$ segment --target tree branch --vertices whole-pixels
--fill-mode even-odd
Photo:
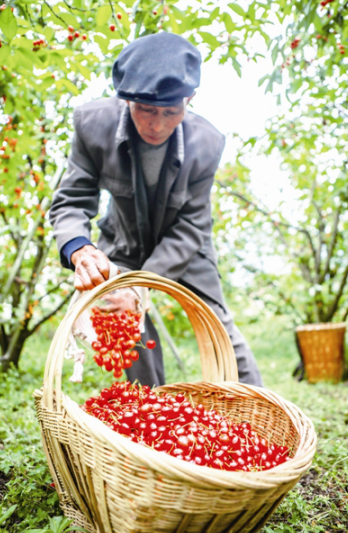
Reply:
[[[56,13],[54,11],[47,1],[45,0],[44,1],[45,4],[53,14],[56,17],[64,24],[64,26],[68,27],[68,24]]]
[[[63,0],[64,4],[66,5],[69,10],[73,10],[85,13],[87,12],[87,10],[79,8],[69,5],[67,1],[65,0]],[[89,13],[97,10],[94,9],[92,8],[88,10]]]
[[[314,207],[318,215],[318,232],[319,230],[318,239],[318,246],[313,255],[315,268],[316,278],[316,283],[319,284],[321,261],[320,263],[323,242],[322,238],[322,234],[325,228],[323,221],[323,216],[321,211],[314,199],[314,194],[317,184],[316,178],[314,179],[312,184],[310,202]]]
[[[313,241],[309,232],[304,229],[282,221],[276,221],[271,218],[270,213],[265,210],[261,208],[254,202],[250,200],[243,195],[239,193],[232,191],[227,191],[232,195],[238,198],[249,205],[253,205],[257,211],[265,215],[269,219],[273,226],[277,229],[279,234],[281,234],[279,227],[280,225],[289,229],[294,229],[298,232],[304,234],[308,240],[311,251],[314,258],[316,257],[316,250],[314,246]],[[220,186],[226,190],[228,187],[218,180],[214,180]],[[293,257],[297,259],[301,257],[296,254],[292,254]],[[287,244],[286,242],[283,244]]]
[[[268,286],[272,286],[277,292],[280,297],[291,307],[295,314],[296,315],[298,316],[301,321],[301,323],[305,323],[302,316],[300,314],[294,305],[291,300],[291,298],[288,298],[279,288],[272,279],[271,279],[267,277],[266,280],[266,287]],[[256,274],[260,271],[258,269],[250,265],[245,265],[246,270],[254,274]],[[236,254],[238,259],[241,260],[243,259]]]
[[[19,243],[19,240],[15,234],[9,228],[9,232],[12,238],[18,247]],[[5,214],[2,210],[0,213],[6,225],[6,226],[10,227],[9,223]]]
[[[19,250],[14,263],[11,269],[7,280],[0,294],[0,302],[4,301],[9,292],[14,279],[17,275],[21,267],[25,252],[30,244],[39,224],[41,223],[41,215],[33,220],[32,228],[28,232]],[[55,190],[59,183],[64,173],[65,167],[65,162],[61,167],[57,169],[56,173],[53,179],[53,185],[52,189]],[[41,203],[42,210],[46,210],[49,206],[52,200],[47,195]]]
[[[28,337],[32,335],[34,332],[38,330],[41,325],[57,313],[67,302],[71,297],[75,291],[76,290],[72,290],[60,303],[55,309],[45,316],[38,322],[34,325],[32,329],[28,329]]]
[[[3,324],[1,324],[0,327],[0,344],[1,350],[3,354],[7,352],[6,351],[8,346],[8,338],[6,334],[5,329]]]
[[[347,308],[343,316],[342,320],[344,323],[347,319],[348,315],[348,308]]]
[[[113,4],[111,0],[108,0],[111,9],[112,15],[113,20],[114,18],[115,23],[120,34],[121,38],[125,38],[124,36],[124,32],[123,27],[120,23],[117,17],[116,17]]]
[[[336,293],[335,297],[330,307],[329,308],[324,321],[329,323],[332,319],[338,307],[339,300],[341,297],[348,278],[348,263],[343,274],[339,288]]]
[[[325,265],[320,278],[319,282],[321,285],[324,281],[326,276],[329,271],[330,263],[333,253],[335,247],[337,242],[338,231],[338,227],[340,216],[340,206],[335,213],[335,217],[333,223],[333,230],[330,245],[328,248],[327,257]]]
[[[64,278],[62,281],[58,283],[59,284],[55,286],[49,290],[43,295],[36,300],[39,302],[49,295],[56,291],[66,280]]]

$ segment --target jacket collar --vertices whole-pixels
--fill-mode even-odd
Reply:
[[[116,132],[115,138],[116,150],[124,142],[128,143],[131,139],[131,134],[129,126],[131,119],[129,108],[125,101],[120,100],[120,117],[118,125]],[[175,151],[173,154],[173,161],[177,160],[180,165],[183,165],[185,153],[184,148],[184,135],[183,126],[181,122],[172,134],[176,136]]]

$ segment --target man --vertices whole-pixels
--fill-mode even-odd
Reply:
[[[224,146],[224,138],[212,125],[202,118],[186,111],[186,107],[199,84],[201,57],[196,48],[180,36],[163,32],[139,38],[124,48],[113,66],[113,81],[118,97],[97,100],[77,108],[74,115],[75,133],[68,169],[56,194],[50,212],[50,219],[53,224],[63,266],[75,269],[75,287],[80,290],[89,290],[109,277],[109,259],[123,269],[150,271],[178,281],[195,292],[212,307],[225,326],[231,338],[236,354],[240,381],[261,386],[261,378],[251,351],[242,335],[234,323],[223,298],[211,235],[212,229],[210,191]],[[141,357],[127,373],[130,380],[138,378],[142,384],[157,385],[164,383],[162,355],[160,349]],[[97,215],[100,189],[108,190],[111,196],[107,214],[98,223],[101,232],[97,248],[90,243],[90,220]],[[146,335],[160,342],[156,332],[148,316],[146,322]],[[122,292],[119,303],[122,309]]]

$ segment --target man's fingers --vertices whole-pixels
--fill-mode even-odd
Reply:
[[[109,279],[110,275],[110,263],[106,256],[104,254],[99,256],[96,265],[99,271],[102,275],[104,277],[104,281]]]
[[[76,272],[75,271],[74,284],[75,289],[81,291],[88,290],[87,287],[85,287],[83,282],[78,273]]]
[[[89,261],[84,264],[82,263],[76,271],[75,276],[75,287],[79,290],[88,290],[92,289],[96,286],[104,282],[105,280],[104,276],[102,275],[97,267],[97,265]]]

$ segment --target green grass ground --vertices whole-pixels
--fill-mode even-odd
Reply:
[[[298,382],[292,378],[292,372],[298,360],[292,332],[285,319],[278,317],[265,323],[256,323],[242,328],[252,347],[261,370],[265,386],[298,405],[314,422],[319,439],[318,450],[312,467],[308,473],[290,493],[264,528],[261,533],[348,532],[348,381],[338,385],[324,384],[310,385],[304,381]],[[29,341],[22,356],[19,371],[13,370],[5,377],[0,375],[0,531],[7,533],[20,533],[33,529],[40,531],[48,526],[50,517],[61,516],[56,493],[48,487],[51,480],[41,446],[41,438],[35,414],[32,396],[33,389],[41,387],[46,356],[56,324],[52,324]],[[68,383],[68,377],[71,373],[71,362],[66,361],[63,391],[81,403],[86,398],[111,383],[111,376],[104,373],[90,361],[86,365],[84,381],[82,385]],[[200,379],[200,364],[195,341],[189,336],[176,340],[186,368],[187,381]],[[165,368],[168,382],[185,380],[169,350],[165,347]]]

